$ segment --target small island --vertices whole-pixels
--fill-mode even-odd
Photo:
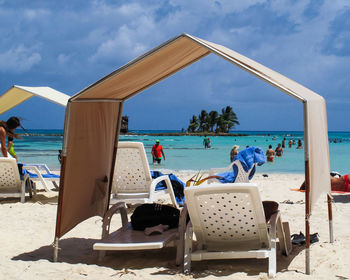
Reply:
[[[236,126],[234,125],[239,125],[238,117],[230,106],[227,106],[221,110],[221,114],[216,111],[210,111],[209,113],[205,110],[201,110],[201,112],[198,116],[194,115],[191,117],[187,131],[183,128],[181,132],[172,132],[148,133],[153,136],[247,136],[247,134],[234,133],[230,133],[230,130]],[[128,132],[128,134],[133,135],[140,135],[143,133],[138,133]]]

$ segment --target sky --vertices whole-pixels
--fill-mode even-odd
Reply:
[[[41,0],[0,0],[0,95],[15,85],[30,86],[48,86],[71,96],[139,56],[168,40],[185,33],[228,47],[292,79],[324,97],[327,105],[328,127],[329,131],[350,131],[347,113],[350,107],[350,0],[216,0],[149,0],[145,1],[69,0],[51,1]],[[303,130],[302,107],[301,103],[216,55],[212,54],[126,101],[122,115],[129,115],[129,129],[153,129],[168,130],[186,129],[192,116],[199,115],[201,110],[221,112],[222,107],[231,106],[236,113],[240,124],[234,130]],[[65,108],[36,97],[0,115],[0,119],[4,120],[13,115],[20,117],[25,128],[62,129],[64,124]]]

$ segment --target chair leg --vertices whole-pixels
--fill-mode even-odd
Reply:
[[[277,270],[276,263],[276,247],[272,248],[271,249],[271,253],[269,257],[268,276],[271,278],[275,276],[276,274],[276,268]]]
[[[52,181],[53,184],[56,189],[60,188],[59,187],[59,186],[56,181]]]
[[[26,181],[22,181],[21,186],[21,191],[20,202],[23,203],[25,202],[25,194],[26,188],[25,190],[26,186]]]
[[[269,256],[268,267],[268,276],[271,278],[275,276],[276,275],[277,263],[277,253],[276,246],[277,248],[276,232],[276,228],[273,228],[271,234],[271,247]],[[278,225],[278,222],[277,223]],[[278,229],[278,226],[277,227]]]
[[[104,250],[100,250],[102,251],[99,251],[98,261],[102,261],[106,254],[106,251]]]
[[[191,222],[189,222],[185,233],[185,237],[184,260],[184,266],[183,270],[185,274],[189,274],[191,270],[191,259],[192,247],[193,231],[192,227]]]

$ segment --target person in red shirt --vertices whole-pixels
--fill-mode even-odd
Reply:
[[[163,155],[163,157],[164,161],[165,159],[165,157],[162,146],[160,145],[160,141],[158,140],[156,140],[156,144],[154,146],[153,144],[152,150],[153,164],[157,163],[160,164]]]

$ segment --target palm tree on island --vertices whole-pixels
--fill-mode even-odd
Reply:
[[[225,133],[229,133],[230,129],[234,128],[236,124],[239,125],[238,117],[230,106],[226,106],[226,107],[222,109],[220,114],[216,111],[212,111],[208,113],[203,109],[198,117],[193,115],[190,121],[187,131],[193,133],[198,132],[202,133],[206,132]]]

